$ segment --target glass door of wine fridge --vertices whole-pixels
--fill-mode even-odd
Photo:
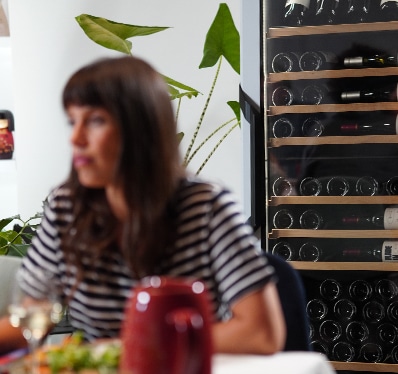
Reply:
[[[262,43],[265,182],[264,186],[265,216],[262,239],[263,249],[282,257],[298,269],[306,286],[308,315],[311,323],[310,336],[313,349],[326,355],[338,371],[398,372],[398,227],[398,63],[398,2],[382,0],[263,0],[262,5]]]

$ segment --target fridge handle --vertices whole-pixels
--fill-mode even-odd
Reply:
[[[250,157],[250,179],[251,201],[251,215],[248,220],[248,222],[253,228],[255,230],[265,226],[265,172],[264,168],[265,160],[265,146],[264,129],[261,110],[258,104],[253,101],[244,91],[240,84],[239,89],[239,99],[241,111],[250,127],[250,143],[249,147]]]

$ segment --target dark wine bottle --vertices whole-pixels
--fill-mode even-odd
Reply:
[[[287,86],[281,85],[283,86],[278,86],[272,93],[271,98],[272,104],[275,106],[287,106],[295,104],[298,100],[297,99],[297,94],[294,89],[291,88]]]
[[[332,358],[334,361],[338,361],[349,362],[353,361],[355,357],[355,349],[353,345],[347,342],[343,341],[339,341],[333,346],[332,351]]]
[[[381,0],[380,4],[379,17],[380,21],[391,21],[398,20],[398,0]]]
[[[327,70],[335,68],[337,66],[338,62],[337,58],[335,54],[329,51],[307,51],[302,54],[299,60],[299,66],[302,71],[310,71]]]
[[[302,135],[306,137],[317,137],[322,135],[324,131],[325,127],[323,121],[316,117],[311,116],[305,119],[302,124]]]
[[[353,135],[394,135],[398,134],[398,114],[393,114],[395,115],[387,116],[383,119],[373,122],[344,123],[340,125],[340,131],[342,134]]]
[[[343,256],[350,260],[356,259],[360,261],[371,262],[398,262],[398,241],[384,241],[382,244],[373,248],[365,249],[361,248],[353,249],[343,249]]]
[[[344,66],[350,68],[363,67],[368,68],[395,67],[398,65],[397,55],[379,54],[364,56],[348,57],[344,58],[343,62]]]
[[[389,178],[385,184],[385,191],[387,195],[398,195],[398,176],[392,176],[394,177]]]
[[[369,22],[370,20],[370,8],[371,0],[348,0],[348,9],[346,15],[346,22],[349,23],[362,23]]]
[[[371,89],[351,91],[346,91],[341,93],[341,100],[344,102],[393,102],[397,101],[397,93],[398,87],[397,82],[386,87],[384,87]]]
[[[308,13],[310,6],[310,0],[287,0],[285,6],[284,25],[287,26],[293,26],[291,27],[301,26],[305,25],[307,21]]]
[[[379,213],[372,216],[356,216],[354,215],[342,218],[341,223],[344,225],[357,227],[368,228],[393,229],[398,229],[398,207],[389,207],[391,208],[386,208],[384,212]]]
[[[298,71],[299,69],[299,57],[300,57],[297,53],[293,52],[281,52],[274,56],[271,63],[271,67],[273,72],[276,73],[287,72],[291,72]]]
[[[295,250],[290,244],[285,241],[281,241],[274,245],[272,249],[272,254],[276,255],[283,258],[286,261],[293,261],[297,259],[297,254]]]
[[[313,84],[312,84],[305,87],[304,88],[301,93],[301,100],[302,104],[307,105],[317,105],[329,102],[330,100],[329,95],[329,91],[327,87],[323,85]]]
[[[317,0],[315,14],[314,19],[314,23],[318,25],[323,25],[332,24],[336,23],[336,16],[337,10],[339,6],[339,0]]]
[[[285,117],[281,117],[276,120],[273,124],[272,128],[272,132],[275,138],[287,138],[293,136],[295,130],[293,124],[291,120]]]
[[[288,229],[293,227],[294,223],[294,218],[292,214],[289,210],[285,209],[284,209],[277,211],[273,217],[273,224],[274,228],[279,229]]]

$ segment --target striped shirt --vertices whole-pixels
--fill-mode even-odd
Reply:
[[[199,279],[205,283],[212,303],[214,316],[218,320],[222,320],[230,316],[230,306],[244,295],[259,289],[273,278],[274,270],[259,252],[255,245],[256,241],[251,229],[245,222],[239,206],[231,192],[221,186],[196,179],[187,179],[184,183],[177,200],[178,225],[175,249],[160,265],[163,274]],[[69,303],[69,309],[72,326],[83,331],[87,340],[118,336],[123,319],[125,303],[137,281],[122,258],[119,250],[108,253],[94,263],[82,245],[81,255],[84,264],[90,264],[85,271],[83,279],[75,290]],[[23,274],[30,292],[49,293],[49,285],[57,287],[63,295],[70,296],[74,282],[74,269],[67,269],[60,243],[59,233],[72,219],[72,202],[69,190],[65,187],[59,187],[53,191],[49,197],[41,225],[23,262]],[[37,275],[43,268],[55,275],[55,279],[42,283]]]

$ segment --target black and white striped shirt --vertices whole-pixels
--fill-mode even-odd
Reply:
[[[178,235],[174,253],[167,257],[161,265],[163,273],[173,276],[187,276],[201,280],[206,284],[213,306],[214,315],[219,321],[229,314],[230,305],[244,295],[263,286],[273,278],[274,270],[259,253],[255,246],[256,239],[252,234],[252,230],[245,222],[239,206],[231,193],[223,187],[195,179],[184,183],[177,201],[178,223]],[[93,265],[93,260],[82,250],[83,263],[91,263],[68,304],[73,326],[83,331],[88,340],[99,338],[118,336],[121,325],[126,300],[130,295],[136,282],[118,250],[107,254]],[[23,262],[24,275],[29,287],[34,291],[45,293],[49,283],[41,284],[35,275],[42,269],[50,270],[54,274],[65,295],[70,295],[74,282],[73,275],[67,272],[63,254],[60,244],[59,233],[72,218],[70,191],[64,187],[59,187],[50,195],[41,226]]]

